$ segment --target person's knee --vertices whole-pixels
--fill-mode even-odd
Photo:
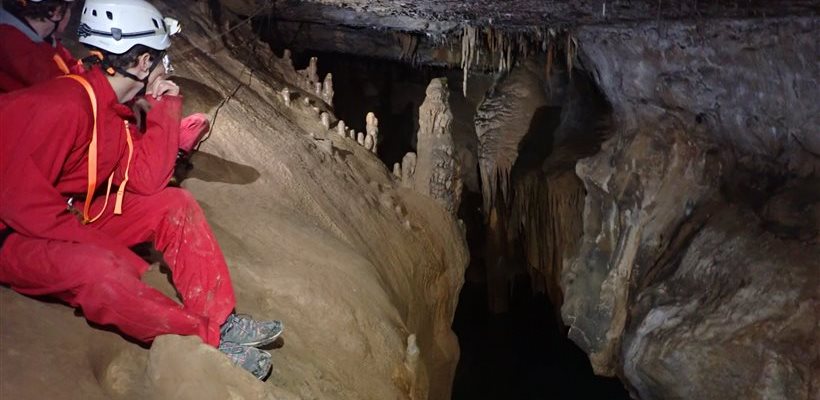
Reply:
[[[171,187],[167,187],[158,194],[161,198],[160,202],[169,206],[170,209],[186,208],[197,204],[193,196],[186,189]]]
[[[78,250],[77,257],[72,261],[79,264],[78,270],[83,272],[80,275],[95,282],[110,276],[127,276],[139,279],[139,268],[131,265],[117,252],[104,246],[96,245],[88,245]]]
[[[113,251],[104,247],[92,245],[84,248],[82,254],[78,254],[72,261],[78,264],[73,277],[74,282],[69,286],[73,287],[66,293],[57,295],[68,302],[73,306],[79,306],[84,309],[91,308],[100,301],[104,303],[115,297],[121,288],[135,281],[139,281],[140,275],[137,269],[130,265]]]
[[[204,217],[198,204],[193,195],[185,189],[168,187],[156,196],[161,196],[157,202],[165,211],[165,219],[175,225],[185,225],[193,223],[199,223]]]

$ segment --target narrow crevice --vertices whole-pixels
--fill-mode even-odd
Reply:
[[[568,339],[559,313],[561,297],[555,295],[560,266],[548,277],[527,259],[526,246],[534,233],[519,234],[506,244],[509,248],[502,262],[513,271],[498,277],[488,273],[487,264],[492,256],[486,253],[488,235],[476,163],[462,167],[475,176],[476,184],[466,184],[458,217],[465,223],[471,256],[453,325],[461,350],[452,393],[452,399],[629,398],[618,378],[595,377],[586,355]],[[379,119],[380,136],[379,157],[388,167],[401,160],[406,153],[416,151],[419,106],[424,102],[427,85],[433,78],[446,77],[451,92],[450,105],[454,115],[456,146],[477,156],[477,141],[474,122],[476,109],[494,80],[490,75],[472,74],[467,98],[462,93],[461,70],[426,66],[304,49],[291,49],[293,61],[297,69],[307,66],[310,57],[318,57],[319,76],[332,73],[335,93],[334,114],[357,132],[365,130],[365,114],[373,111]],[[599,93],[585,86],[590,82],[583,79],[570,90],[571,105],[551,103],[536,110],[526,135],[519,146],[520,155],[514,167],[514,179],[523,182],[510,199],[510,208],[520,205],[515,197],[531,195],[555,213],[568,208],[549,203],[562,200],[563,191],[582,200],[583,193],[577,178],[568,184],[564,172],[570,171],[574,160],[591,151],[597,151],[601,136],[589,124],[598,122],[600,115],[585,114],[578,108],[600,103]],[[508,294],[505,310],[492,312],[490,290],[500,278]],[[556,247],[542,254],[560,255],[564,248],[563,238],[553,239],[548,245]],[[580,215],[554,216],[543,224],[558,219],[580,219]],[[274,52],[281,53],[285,44],[271,41]],[[577,96],[590,96],[591,101],[579,101]],[[557,150],[564,153],[560,155],[561,162],[555,163]],[[579,200],[575,199],[570,209],[574,210]],[[599,107],[590,111],[605,114]],[[533,185],[545,188],[535,190]]]

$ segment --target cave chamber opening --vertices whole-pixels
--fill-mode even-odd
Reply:
[[[304,68],[312,57],[318,57],[318,75],[332,74],[335,93],[333,113],[356,131],[365,130],[365,115],[372,111],[379,117],[380,141],[378,154],[389,170],[407,153],[416,151],[419,107],[425,101],[425,91],[432,78],[448,78],[456,152],[471,154],[469,165],[462,165],[464,186],[458,218],[464,221],[471,258],[452,327],[459,340],[460,356],[453,386],[452,399],[557,399],[590,398],[625,399],[630,398],[619,379],[595,376],[585,353],[566,337],[566,328],[560,317],[561,296],[559,283],[562,260],[579,238],[584,195],[583,186],[574,173],[574,162],[597,151],[606,134],[611,111],[588,73],[576,67],[571,72],[552,64],[553,73],[537,83],[544,101],[534,109],[525,133],[517,144],[518,153],[510,172],[506,196],[497,188],[490,211],[487,207],[487,189],[482,182],[479,164],[481,142],[476,133],[477,114],[511,71],[470,71],[468,91],[462,91],[463,70],[453,65],[435,65],[335,51],[325,46],[311,46],[317,42],[296,40],[295,34],[307,30],[301,26],[282,32],[290,24],[267,21],[259,26],[275,54],[290,49],[296,69]],[[505,104],[503,94],[497,107],[513,111],[517,104]],[[543,55],[536,60],[538,70],[544,71],[547,60]],[[313,35],[330,36],[314,30]]]

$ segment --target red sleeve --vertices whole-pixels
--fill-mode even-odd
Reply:
[[[45,43],[37,43],[33,42],[21,32],[15,28],[8,25],[0,25],[0,91],[7,92],[30,86],[63,75],[61,71],[53,59],[55,52],[54,48]]]
[[[115,242],[105,235],[84,225],[73,215],[67,211],[65,198],[58,192],[53,183],[58,179],[69,153],[80,137],[85,137],[90,129],[91,116],[89,111],[72,102],[55,102],[52,107],[31,107],[33,102],[18,98],[14,101],[5,103],[0,110],[0,150],[0,220],[16,232],[29,237],[83,243],[93,243],[105,245],[122,257],[137,262],[136,256],[124,246]]]
[[[129,167],[129,178],[125,191],[146,195],[156,194],[166,187],[172,176],[179,146],[179,135],[181,114],[182,98],[178,96],[164,96],[159,100],[146,96],[152,107],[147,115],[146,132],[142,134],[138,133],[135,127],[132,127],[132,136],[134,140],[134,154]],[[126,168],[128,155],[127,150],[119,164],[116,182],[121,182]]]

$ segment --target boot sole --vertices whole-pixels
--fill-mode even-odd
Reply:
[[[263,346],[269,344],[273,342],[280,337],[284,329],[280,329],[275,335],[259,341],[242,343],[236,343],[243,346],[249,346],[256,347]]]

